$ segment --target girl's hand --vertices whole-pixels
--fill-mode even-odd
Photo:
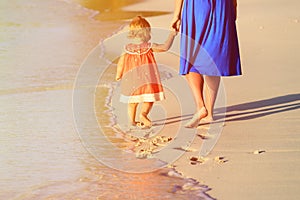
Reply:
[[[121,80],[121,77],[117,76],[116,76],[115,80],[117,81]]]
[[[171,23],[171,28],[175,30],[177,32],[179,32],[180,27],[181,23],[181,19],[179,18],[174,18]]]
[[[170,35],[174,37],[177,36],[178,32],[173,29],[174,30],[170,30]]]

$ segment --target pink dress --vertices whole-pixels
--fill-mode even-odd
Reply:
[[[151,43],[144,43],[140,44],[129,44],[125,46],[125,53],[120,59],[118,63],[118,68],[117,72],[120,77],[122,77],[121,88],[121,92],[120,101],[125,103],[129,103],[152,102],[159,101],[165,99],[163,88],[161,82],[159,73],[156,61],[154,57],[153,51],[151,47]]]

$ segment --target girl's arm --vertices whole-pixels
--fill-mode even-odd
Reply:
[[[117,66],[116,78],[115,78],[117,81],[121,79],[123,74],[124,59],[124,53],[119,59]]]
[[[152,44],[152,48],[154,52],[165,52],[169,50],[173,43],[174,39],[177,34],[177,32],[173,31],[171,31],[166,41],[164,42],[166,43],[160,44],[154,43]]]
[[[181,24],[181,16],[183,1],[185,0],[175,0],[175,6],[173,19],[171,23],[171,27],[176,31],[178,32]]]

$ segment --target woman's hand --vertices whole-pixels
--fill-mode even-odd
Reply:
[[[171,28],[175,30],[177,32],[179,32],[181,23],[181,19],[179,18],[174,18],[171,23]]]
[[[184,0],[175,0],[175,5],[173,19],[171,22],[171,28],[175,30],[177,32],[179,32],[181,24],[181,16],[182,8]]]

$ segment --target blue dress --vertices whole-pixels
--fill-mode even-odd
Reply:
[[[181,24],[181,35],[180,58],[180,74],[184,75],[190,72],[194,72],[205,75],[214,76],[230,76],[241,75],[241,68],[238,42],[235,21],[235,9],[232,0],[184,0],[183,5]]]

